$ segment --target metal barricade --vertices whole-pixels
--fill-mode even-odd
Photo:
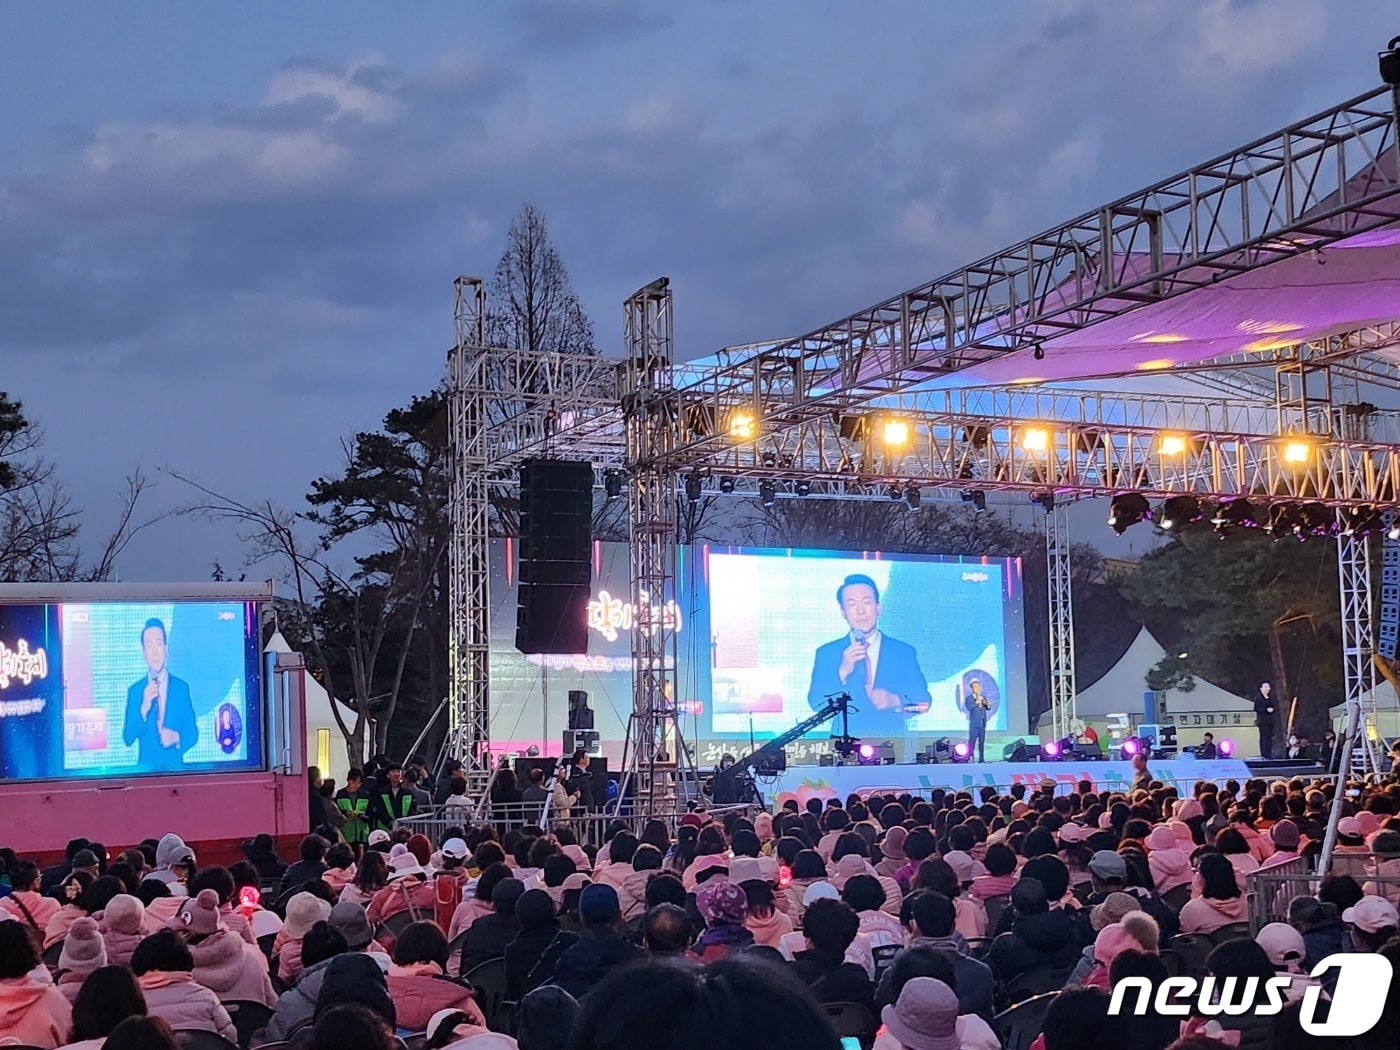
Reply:
[[[1247,874],[1245,888],[1251,935],[1257,934],[1262,927],[1272,922],[1287,922],[1288,905],[1295,896],[1315,897],[1321,880],[1314,870],[1312,860],[1302,856]]]

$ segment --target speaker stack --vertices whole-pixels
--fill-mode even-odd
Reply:
[[[591,538],[593,470],[590,462],[536,459],[525,462],[520,471],[519,602],[517,612],[516,648],[525,653],[581,654],[587,652],[587,609],[592,585]]]
[[[1382,541],[1382,560],[1379,617],[1379,628],[1377,634],[1377,650],[1382,657],[1394,661],[1400,648],[1400,540],[1390,538],[1389,528]],[[1393,524],[1393,511],[1386,521],[1388,525]]]

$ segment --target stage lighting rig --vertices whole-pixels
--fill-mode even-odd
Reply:
[[[902,487],[896,483],[889,486],[887,492],[888,497],[893,501],[901,501],[904,497],[904,493]]]
[[[1341,534],[1347,536],[1358,536],[1365,537],[1384,528],[1384,524],[1380,512],[1370,506],[1360,506],[1343,511]]]
[[[685,476],[684,485],[686,499],[692,503],[698,502],[701,498],[702,494],[702,480],[699,474],[695,473],[690,473]]]
[[[837,736],[832,738],[833,748],[837,755],[843,760],[849,760],[854,756],[859,758],[860,742],[857,738],[849,736]]]
[[[772,506],[776,499],[776,487],[773,481],[765,478],[760,481],[758,489],[760,503],[764,506]]]
[[[1117,535],[1122,535],[1125,530],[1150,516],[1151,510],[1148,500],[1138,492],[1128,492],[1114,496],[1111,501],[1108,523]]]
[[[1164,531],[1178,530],[1200,520],[1202,516],[1200,504],[1196,497],[1189,495],[1179,495],[1168,498],[1161,506],[1158,513],[1158,525]]]
[[[719,479],[718,485],[719,491],[723,494],[733,494],[735,487],[735,479],[731,476],[724,476]]]
[[[811,494],[812,488],[812,482],[808,479],[800,479],[794,483],[794,494],[800,497],[804,497]]]
[[[1044,761],[1058,761],[1061,756],[1061,747],[1059,743],[1052,741],[1048,741],[1041,746],[1041,756]]]
[[[1143,747],[1142,742],[1138,737],[1132,736],[1124,740],[1121,747],[1121,758],[1124,760],[1130,760],[1137,756],[1141,752]]]
[[[1259,523],[1258,516],[1254,507],[1247,499],[1239,498],[1222,503],[1211,520],[1219,533],[1231,527],[1258,527]]]
[[[1044,492],[1040,493],[1033,493],[1030,497],[1030,502],[1043,508],[1046,513],[1053,512],[1055,505],[1055,494],[1052,492]]]
[[[952,762],[961,764],[970,762],[972,755],[970,746],[965,742],[959,742],[953,746],[952,757]]]
[[[906,502],[911,510],[918,510],[921,505],[921,490],[917,484],[909,484],[905,490],[904,497]]]
[[[980,490],[965,490],[961,492],[961,498],[963,502],[969,502],[973,504],[975,510],[979,512],[985,512],[987,508],[986,495],[985,491]]]
[[[777,464],[777,456],[775,452],[771,450],[767,450],[761,454],[760,461],[765,468],[774,468]]]
[[[1222,739],[1217,748],[1217,752],[1221,758],[1228,758],[1232,756],[1235,748],[1233,742],[1228,739]]]
[[[1400,35],[1389,41],[1386,50],[1379,53],[1378,57],[1379,71],[1383,82],[1392,87],[1400,87]]]
[[[604,479],[605,495],[607,500],[617,499],[622,495],[624,476],[622,471],[609,469],[604,472]]]
[[[755,419],[752,413],[741,411],[733,413],[729,421],[729,435],[737,441],[747,441],[753,439],[757,434],[757,427]]]

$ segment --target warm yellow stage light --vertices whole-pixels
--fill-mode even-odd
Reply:
[[[1311,455],[1311,447],[1306,441],[1291,439],[1285,443],[1283,451],[1283,459],[1285,463],[1296,465],[1306,464],[1309,460]]]
[[[746,441],[755,437],[757,430],[755,420],[752,414],[747,412],[736,412],[731,417],[729,427],[730,436],[737,440]]]
[[[1161,455],[1168,456],[1182,455],[1186,450],[1186,439],[1179,435],[1168,434],[1161,437],[1158,450]]]
[[[909,441],[910,431],[909,425],[905,420],[897,418],[890,418],[883,423],[883,437],[885,445],[898,447],[904,445]]]
[[[1043,452],[1048,449],[1050,441],[1050,434],[1047,429],[1040,427],[1030,427],[1022,431],[1021,444],[1024,450],[1034,452]]]

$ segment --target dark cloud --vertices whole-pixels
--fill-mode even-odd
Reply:
[[[0,335],[9,368],[3,381],[50,421],[54,454],[84,500],[97,503],[131,462],[180,466],[218,486],[298,499],[310,477],[334,468],[338,439],[439,380],[450,335],[451,280],[459,273],[491,274],[510,218],[525,198],[542,205],[606,353],[619,347],[620,299],[660,273],[676,288],[678,349],[691,357],[726,344],[800,334],[1354,92],[1371,79],[1315,62],[1320,4],[1279,0],[1271,21],[1249,4],[1214,3],[1188,12],[1164,0],[1107,9],[1078,4],[1031,16],[903,79],[898,93],[875,90],[878,56],[862,56],[850,77],[865,89],[790,112],[770,111],[756,98],[746,112],[717,111],[705,84],[639,83],[603,95],[586,117],[560,117],[517,56],[450,55],[427,69],[399,69],[376,59],[336,65],[298,59],[271,78],[258,104],[140,115],[55,137],[0,181]],[[638,25],[633,4],[526,5],[522,21],[553,11],[560,38],[611,38]],[[172,421],[132,406],[178,405]]]

